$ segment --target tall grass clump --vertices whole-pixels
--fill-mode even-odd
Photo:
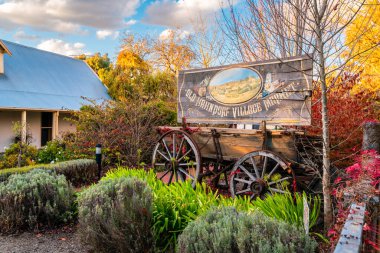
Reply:
[[[28,229],[37,229],[41,226],[53,226],[70,221],[73,217],[72,208],[74,201],[74,196],[73,189],[63,175],[58,175],[54,172],[37,169],[25,174],[19,174],[11,175],[7,181],[0,184],[0,233],[12,233]]]
[[[113,252],[117,253],[152,252],[154,251],[154,242],[151,228],[152,220],[152,192],[146,183],[136,178],[129,178],[122,177],[111,179],[103,180],[83,191],[78,198],[78,207],[80,230],[82,241],[91,246],[97,252]]]
[[[303,221],[304,208],[303,199],[306,199],[310,208],[309,217],[309,229],[313,227],[316,223],[318,219],[320,211],[321,205],[321,201],[319,196],[311,197],[306,195],[306,193],[288,193],[282,194],[278,194],[268,195],[263,199],[258,198],[251,203],[265,214],[270,217],[280,220],[284,221],[290,224],[293,224],[299,227],[304,227],[304,219]]]
[[[275,220],[258,211],[251,213],[239,211],[232,207],[217,209],[212,209],[208,212],[189,224],[179,237],[178,244],[178,252],[183,253],[220,252],[227,253],[246,253],[250,252],[261,253],[300,253],[315,252],[317,243],[300,229],[295,226],[282,221]]]

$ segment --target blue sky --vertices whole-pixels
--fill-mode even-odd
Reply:
[[[117,53],[123,37],[128,33],[145,34],[152,36],[158,36],[167,29],[180,28],[184,30],[191,29],[189,25],[198,14],[211,19],[221,9],[221,0],[0,0],[0,39],[7,40],[42,49],[68,55],[75,55],[83,53],[91,54],[96,52],[107,53],[113,58]]]
[[[244,79],[248,77],[260,78],[256,72],[247,68],[233,68],[225,70],[224,70],[216,74],[216,76],[211,80],[210,85],[212,86],[216,86],[224,84],[232,81],[236,81]]]

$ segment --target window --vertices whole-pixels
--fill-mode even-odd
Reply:
[[[42,112],[41,115],[41,146],[45,146],[47,143],[47,142],[52,140],[52,116],[53,118],[52,112]]]

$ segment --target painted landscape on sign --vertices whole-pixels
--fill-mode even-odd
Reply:
[[[218,102],[225,104],[238,104],[246,102],[257,96],[257,95],[261,90],[262,86],[262,82],[260,77],[258,73],[252,69],[246,68],[230,68],[232,69],[223,70],[217,73],[211,80],[208,86],[208,90],[212,97]]]

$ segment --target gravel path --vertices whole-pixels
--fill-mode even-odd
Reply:
[[[40,233],[23,233],[18,235],[0,236],[0,253],[84,253],[89,252],[88,248],[87,248],[80,243],[78,236],[75,229],[69,228],[44,232]]]

